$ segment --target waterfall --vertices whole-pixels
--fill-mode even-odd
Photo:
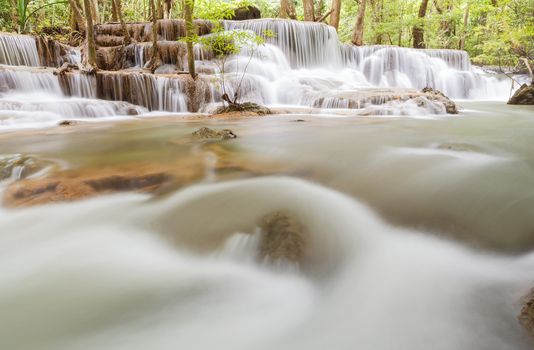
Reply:
[[[342,63],[340,47],[336,31],[333,27],[320,23],[289,21],[287,20],[266,19],[262,20],[236,21],[224,21],[225,30],[250,30],[261,36],[267,32],[271,32],[275,35],[266,37],[267,42],[279,47],[287,57],[293,68],[318,66],[327,67],[340,67]]]
[[[471,66],[468,55],[465,51],[429,49],[420,50],[390,46],[375,46],[359,47],[341,44],[334,28],[324,24],[276,19],[262,19],[245,21],[222,21],[225,30],[243,30],[263,35],[268,31],[274,34],[266,36],[266,44],[227,58],[224,75],[212,54],[199,45],[195,45],[195,59],[200,77],[193,87],[184,77],[174,73],[187,71],[187,51],[184,43],[176,40],[184,35],[184,20],[162,20],[158,22],[159,53],[164,64],[154,75],[137,71],[121,72],[100,72],[97,77],[74,73],[55,75],[53,70],[32,68],[39,65],[58,66],[65,62],[77,63],[81,61],[79,50],[42,37],[36,39],[22,35],[0,34],[0,72],[0,94],[46,92],[58,98],[76,97],[126,101],[153,111],[180,112],[206,110],[215,101],[220,101],[222,81],[224,76],[226,92],[232,96],[238,92],[240,102],[252,101],[260,104],[307,107],[321,109],[359,109],[358,114],[425,113],[441,113],[441,109],[420,98],[405,108],[399,104],[417,97],[416,90],[431,87],[442,91],[452,98],[501,99],[510,93],[510,83]],[[133,23],[126,26],[135,42],[122,50],[123,37],[120,23],[96,25],[96,39],[107,69],[143,68],[151,57],[151,23]],[[212,23],[197,20],[199,35],[209,34]],[[402,99],[396,97],[400,92]]]
[[[0,92],[6,92],[12,90],[19,92],[34,92],[45,91],[52,94],[59,95],[63,94],[58,78],[51,70],[39,69],[18,68],[12,67],[0,67]]]
[[[493,99],[506,97],[511,89],[509,81],[486,76],[478,72],[471,67],[468,54],[464,51],[433,49],[422,50],[389,46],[367,46],[361,47],[340,44],[335,28],[319,23],[272,19],[244,21],[225,21],[224,25],[226,30],[247,30],[262,36],[266,31],[274,32],[274,36],[265,36],[267,43],[280,49],[293,71],[291,73],[299,82],[285,82],[294,85],[301,85],[303,79],[308,81],[315,80],[320,76],[321,80],[327,79],[334,83],[336,90],[384,87],[397,87],[419,89],[431,87],[442,91],[451,98],[472,98]],[[286,62],[274,70],[287,72]],[[273,80],[286,80],[278,74],[277,79],[267,78]],[[303,101],[293,100],[293,104],[299,104]],[[328,68],[328,75],[320,71]],[[301,90],[311,90],[308,88],[297,88]],[[297,74],[297,70],[307,70]],[[343,86],[335,85],[342,82]]]
[[[61,76],[60,79],[64,93],[69,96],[74,96],[88,98],[97,98],[96,83],[96,79],[92,76],[84,74],[70,73],[66,73]]]
[[[188,105],[189,98],[186,94],[186,83],[178,76],[174,77],[158,75],[144,74],[135,72],[121,73],[109,73],[98,74],[97,79],[99,97],[104,99],[111,100],[127,101],[134,104],[146,107],[150,110],[156,110],[174,112],[186,112],[189,110]]]
[[[35,39],[31,36],[19,35],[14,35],[6,33],[0,33],[0,64],[3,64],[17,66],[39,66],[40,64],[38,52]]]
[[[30,127],[48,125],[55,125],[58,121],[68,118],[93,118],[122,115],[139,115],[147,112],[144,108],[119,101],[106,101],[96,100],[96,80],[93,76],[76,73],[67,73],[57,76],[52,69],[6,66],[0,66],[0,128],[9,127]]]

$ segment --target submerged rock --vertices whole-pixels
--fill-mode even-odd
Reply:
[[[59,121],[58,126],[72,126],[77,124],[77,121],[71,120],[64,120],[60,122]]]
[[[303,231],[300,223],[286,214],[281,212],[275,212],[264,217],[260,225],[262,237],[259,249],[260,253],[260,257],[273,261],[284,260],[292,262],[300,262],[304,254],[305,242],[303,236]]]
[[[534,340],[534,289],[532,289],[529,294],[525,297],[523,306],[520,313],[519,317],[519,321],[521,324],[527,331]]]
[[[514,94],[510,99],[509,98],[508,104],[517,105],[534,105],[534,84],[526,85],[528,84],[523,84]]]
[[[107,171],[83,174],[69,173],[60,173],[50,178],[40,179],[28,179],[15,182],[7,188],[4,197],[4,204],[9,207],[14,207],[41,204],[52,202],[65,201],[70,201],[93,196],[97,194],[118,192],[121,191],[132,191],[153,192],[164,184],[171,180],[171,175],[158,169],[151,170],[139,169],[123,170],[117,169],[112,171]]]
[[[5,180],[9,178],[16,180],[22,179],[36,173],[41,170],[50,165],[50,162],[40,161],[31,156],[27,155],[19,154],[0,156],[0,181]]]
[[[192,135],[198,138],[205,139],[232,139],[237,138],[237,136],[232,130],[228,129],[219,130],[219,131],[211,129],[206,127],[203,127],[192,133]]]
[[[426,94],[427,98],[431,100],[439,102],[443,104],[446,110],[446,113],[451,114],[458,114],[459,112],[456,103],[440,91],[429,87],[427,87],[422,90],[422,92]]]

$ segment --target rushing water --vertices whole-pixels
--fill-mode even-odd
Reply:
[[[430,342],[437,349],[531,349],[532,345],[516,320],[520,298],[533,286],[534,255],[516,253],[533,249],[534,168],[532,108],[510,108],[501,104],[464,102],[465,112],[454,118],[325,118],[292,115],[212,125],[217,128],[231,127],[240,138],[225,143],[231,149],[252,159],[275,159],[285,171],[308,180],[274,176],[218,183],[223,175],[215,172],[204,183],[152,199],[148,195],[130,194],[107,196],[79,202],[13,210],[0,209],[0,326],[0,346],[9,349],[166,349],[179,346],[194,349],[325,349],[427,349]],[[181,140],[203,123],[186,124],[157,120],[95,129],[69,134],[28,134],[24,139],[4,136],[1,153],[23,152],[48,159],[59,159],[70,167],[99,167],[146,160],[168,163],[199,147]],[[291,265],[274,266],[257,259],[256,226],[262,216],[274,211],[287,211],[305,225],[307,253],[298,269]],[[380,218],[360,201],[368,203],[378,210]],[[392,222],[413,229],[401,229]]]

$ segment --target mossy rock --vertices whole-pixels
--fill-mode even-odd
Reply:
[[[5,180],[11,178],[20,179],[25,178],[41,170],[50,165],[50,163],[46,161],[41,161],[33,157],[28,155],[18,154],[14,154],[10,155],[6,155],[0,156],[0,181]]]
[[[515,105],[534,105],[534,84],[529,85],[525,84],[523,84],[514,94],[510,99],[509,98],[508,104]]]
[[[215,114],[220,114],[236,112],[249,112],[254,113],[258,115],[265,115],[272,114],[272,112],[269,108],[250,102],[247,102],[239,104],[231,104],[227,106],[222,106],[216,110]]]

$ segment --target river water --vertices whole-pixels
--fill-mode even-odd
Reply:
[[[123,193],[68,203],[43,205],[24,209],[0,209],[0,346],[7,349],[165,349],[176,347],[203,349],[388,349],[532,349],[532,344],[517,321],[521,298],[534,284],[534,152],[534,108],[512,107],[500,102],[459,101],[463,109],[459,116],[385,117],[353,117],[294,114],[235,121],[181,122],[174,119],[148,119],[110,124],[89,124],[72,131],[50,130],[2,135],[1,154],[22,153],[55,161],[64,168],[96,168],[149,160],[165,164],[198,151],[199,143],[189,141],[190,133],[202,126],[232,129],[239,138],[221,142],[233,155],[278,164],[263,176],[219,173],[215,168],[219,154],[200,153],[206,160],[206,176],[194,186],[172,186],[156,195]],[[262,215],[277,211],[289,212],[306,227],[306,258],[299,264],[273,265],[257,258],[257,226]]]

